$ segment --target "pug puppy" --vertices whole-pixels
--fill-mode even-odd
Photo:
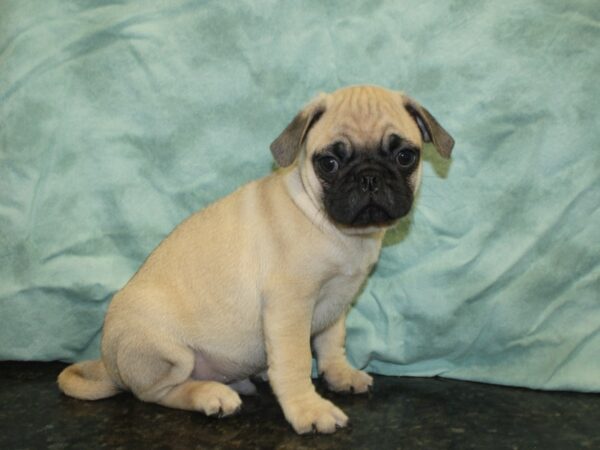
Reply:
[[[428,141],[447,159],[455,142],[426,109],[402,93],[373,86],[355,86],[320,95],[303,108],[270,147],[280,170],[250,183],[185,220],[152,253],[129,282],[113,297],[104,322],[101,359],[68,366],[58,377],[59,388],[69,396],[90,400],[106,398],[126,389],[143,401],[220,416],[232,415],[241,408],[240,394],[255,393],[252,376],[266,375],[288,421],[298,433],[315,432],[329,433],[347,425],[348,417],[332,403],[318,395],[311,380],[312,345],[319,371],[333,391],[365,393],[374,383],[370,375],[350,366],[345,356],[345,319],[348,308],[378,257],[385,231],[409,212],[420,182],[423,144]]]

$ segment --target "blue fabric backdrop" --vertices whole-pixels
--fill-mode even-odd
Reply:
[[[126,282],[150,251],[183,218],[245,182],[267,174],[273,168],[268,146],[301,106],[316,93],[360,82],[404,90],[426,105],[456,138],[455,156],[449,165],[428,151],[422,190],[413,215],[388,235],[381,260],[348,318],[348,352],[353,363],[376,373],[397,375],[434,375],[538,388],[600,391],[600,51],[600,5],[597,0],[493,1],[462,0],[352,1],[54,1],[13,0],[0,3],[0,359],[75,360],[98,356],[103,316],[112,294]]]

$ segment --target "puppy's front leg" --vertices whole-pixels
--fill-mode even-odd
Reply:
[[[317,357],[319,373],[322,373],[331,390],[358,393],[363,393],[368,391],[371,387],[373,383],[372,377],[366,373],[350,366],[345,355],[345,314],[342,314],[336,322],[315,337],[313,342]]]
[[[331,433],[338,427],[346,426],[348,418],[340,409],[317,394],[311,380],[311,366],[310,333],[314,301],[312,296],[296,283],[283,283],[287,288],[270,292],[265,301],[263,321],[268,361],[268,372],[270,384],[281,405],[286,418],[298,433],[306,433],[312,431]]]

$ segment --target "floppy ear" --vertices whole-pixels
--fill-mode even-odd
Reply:
[[[296,159],[310,129],[319,119],[325,111],[325,94],[321,94],[303,108],[295,117],[292,121],[272,143],[270,149],[277,163],[281,167],[285,167],[291,165]]]
[[[406,109],[415,121],[421,133],[424,142],[432,142],[439,154],[445,158],[449,158],[453,149],[455,141],[443,127],[436,120],[427,109],[409,97],[403,96],[404,105]]]

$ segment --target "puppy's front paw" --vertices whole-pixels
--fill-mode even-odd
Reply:
[[[353,368],[348,365],[339,365],[328,368],[324,372],[324,377],[330,389],[337,392],[364,393],[370,390],[373,384],[373,378],[365,372]]]
[[[346,427],[349,418],[338,408],[334,404],[314,393],[307,399],[293,401],[283,406],[285,416],[297,433],[302,434],[310,432],[329,433],[333,433],[338,428]]]

